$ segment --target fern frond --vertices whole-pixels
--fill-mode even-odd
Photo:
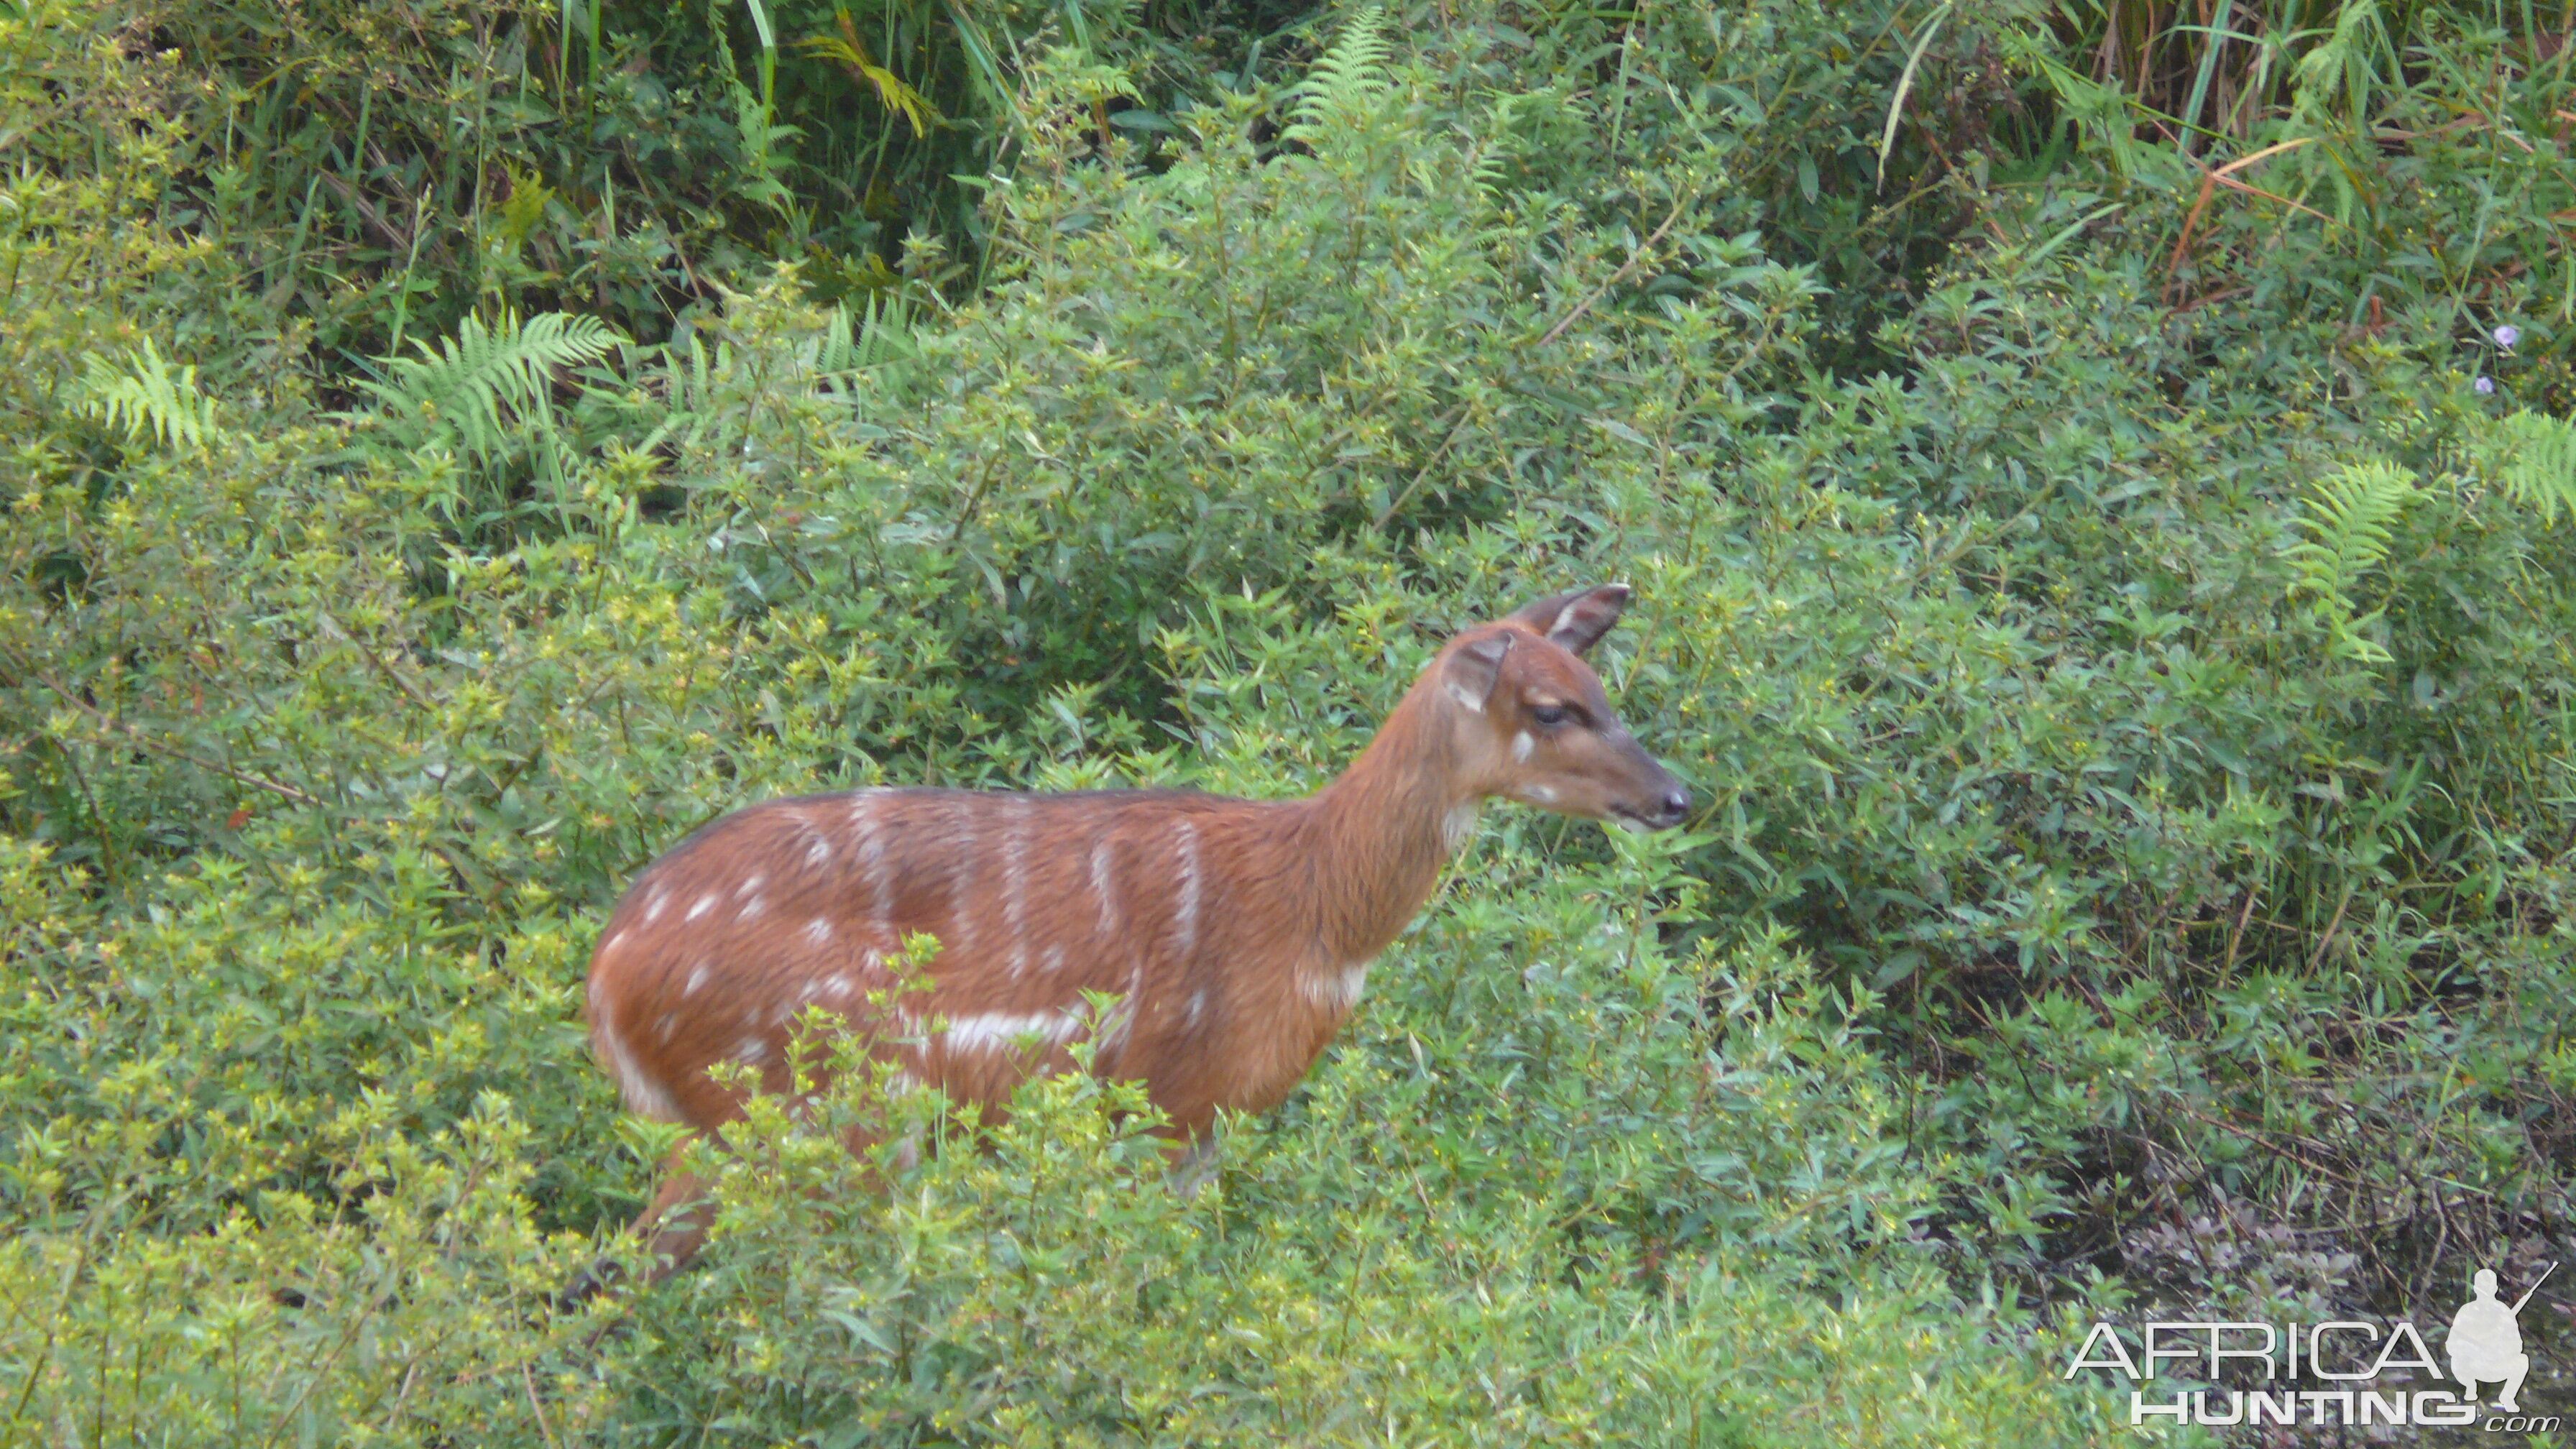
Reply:
[[[2554,525],[2562,507],[2576,517],[2576,424],[2548,414],[2521,410],[2501,420],[2496,429],[2498,476],[2506,495],[2519,505],[2537,510],[2544,527]]]
[[[2363,573],[2385,560],[2393,540],[2391,526],[2421,491],[2408,471],[2382,461],[2347,464],[2315,484],[2306,502],[2306,514],[2295,522],[2308,538],[2284,551],[2298,569],[2298,586],[2325,598],[2347,613],[2350,608],[2347,592]]]
[[[174,367],[148,339],[130,353],[123,368],[92,352],[84,357],[83,395],[78,406],[85,413],[137,440],[149,435],[167,449],[183,444],[201,448],[220,436],[216,401],[198,388],[194,365]]]
[[[432,345],[415,340],[418,357],[384,359],[390,380],[362,382],[389,415],[408,416],[422,425],[419,443],[444,433],[467,452],[489,456],[508,446],[504,431],[511,422],[549,416],[553,370],[597,361],[615,345],[618,335],[594,318],[558,313],[541,314],[521,322],[514,314],[506,313],[490,328],[469,315],[455,334]]]
[[[814,371],[827,376],[876,368],[912,358],[918,350],[913,340],[911,310],[899,298],[873,294],[858,311],[845,304],[836,306],[814,354]]]
[[[1306,78],[1292,89],[1291,124],[1283,133],[1283,139],[1312,145],[1321,137],[1329,120],[1359,110],[1385,88],[1389,44],[1384,34],[1385,18],[1382,6],[1370,4],[1353,13],[1334,44],[1312,66]]]

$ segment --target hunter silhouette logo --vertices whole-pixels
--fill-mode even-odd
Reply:
[[[2523,1350],[2517,1319],[2519,1313],[2558,1266],[2554,1262],[2526,1292],[2509,1307],[2497,1298],[2497,1275],[2490,1269],[2478,1269],[2473,1278],[2474,1297],[2457,1309],[2444,1343],[2454,1376],[2474,1399],[2481,1382],[2499,1382],[2505,1385],[2495,1407],[2509,1414],[2518,1410],[2517,1397],[2530,1368],[2530,1357]]]
[[[2412,1322],[2341,1319],[2327,1321],[2151,1320],[2126,1331],[2111,1322],[2096,1322],[2064,1371],[2067,1380],[2085,1372],[2107,1372],[2130,1382],[2129,1425],[2218,1426],[2471,1426],[2489,1433],[2556,1433],[2564,1422],[2559,1416],[2523,1414],[2517,1400],[2532,1366],[2516,1318],[2560,1265],[2553,1263],[2510,1305],[2499,1299],[2497,1273],[2482,1268],[2472,1276],[2473,1296],[2454,1313],[2444,1342],[2449,1374]],[[2479,1410],[2479,1385],[2502,1385],[2490,1411]],[[2180,1379],[2168,1389],[2155,1382]]]

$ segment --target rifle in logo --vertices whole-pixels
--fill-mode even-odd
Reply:
[[[2516,1397],[2530,1369],[2529,1356],[2523,1349],[2517,1321],[2518,1314],[2558,1266],[2554,1261],[2523,1295],[2508,1307],[2497,1298],[2497,1274],[2482,1268],[2472,1277],[2475,1296],[2456,1311],[2446,1338],[2446,1350],[2455,1376],[2474,1400],[2480,1382],[2496,1382],[2505,1385],[2495,1407],[2508,1413],[2518,1411]]]

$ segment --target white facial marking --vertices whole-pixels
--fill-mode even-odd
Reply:
[[[1524,730],[1517,733],[1514,739],[1511,750],[1512,757],[1515,762],[1525,762],[1533,752],[1535,743],[1533,736],[1529,731]]]
[[[811,943],[819,947],[829,942],[834,932],[829,920],[818,916],[809,923],[805,933]]]
[[[703,895],[693,904],[684,917],[685,921],[694,921],[711,910],[717,898],[714,892]]]
[[[1006,1048],[1021,1040],[1033,1038],[1050,1046],[1061,1043],[1082,1031],[1083,1023],[1077,1013],[1062,1010],[1030,1013],[982,1013],[952,1019],[943,1038],[950,1052]]]
[[[1186,958],[1196,946],[1201,885],[1199,875],[1198,832],[1194,824],[1185,819],[1176,824],[1175,834],[1179,844],[1178,877],[1178,892],[1175,910],[1176,953]]]
[[[1523,786],[1520,792],[1524,798],[1533,803],[1545,805],[1554,803],[1558,797],[1558,792],[1552,787],[1543,783],[1532,782]]]
[[[684,998],[695,994],[705,983],[710,973],[709,967],[701,964],[692,970],[685,984],[683,994]]]

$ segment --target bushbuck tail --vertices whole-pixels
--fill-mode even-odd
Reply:
[[[1679,824],[1691,797],[1624,728],[1582,655],[1618,621],[1631,590],[1615,584],[1548,598],[1449,640],[1349,770],[1310,798],[1257,802],[1168,789],[1042,795],[899,787],[782,799],[744,809],[703,828],[643,871],[616,909],[594,952],[587,997],[592,1046],[633,1111],[712,1134],[741,1112],[741,1095],[709,1075],[727,1060],[756,1069],[762,1091],[789,1091],[789,1022],[809,1002],[843,1018],[900,1087],[933,1088],[994,1114],[1028,1075],[1071,1068],[1070,1045],[1092,1042],[1091,1071],[1143,1083],[1180,1147],[1204,1148],[1218,1108],[1264,1111],[1290,1093],[1360,999],[1371,962],[1422,906],[1488,796],[1651,831]],[[712,1212],[702,1184],[674,1162],[636,1230],[650,1236],[658,1280],[695,1254]],[[940,943],[911,993],[895,994],[889,962],[917,932]],[[1119,998],[1094,1019],[1085,992]]]

